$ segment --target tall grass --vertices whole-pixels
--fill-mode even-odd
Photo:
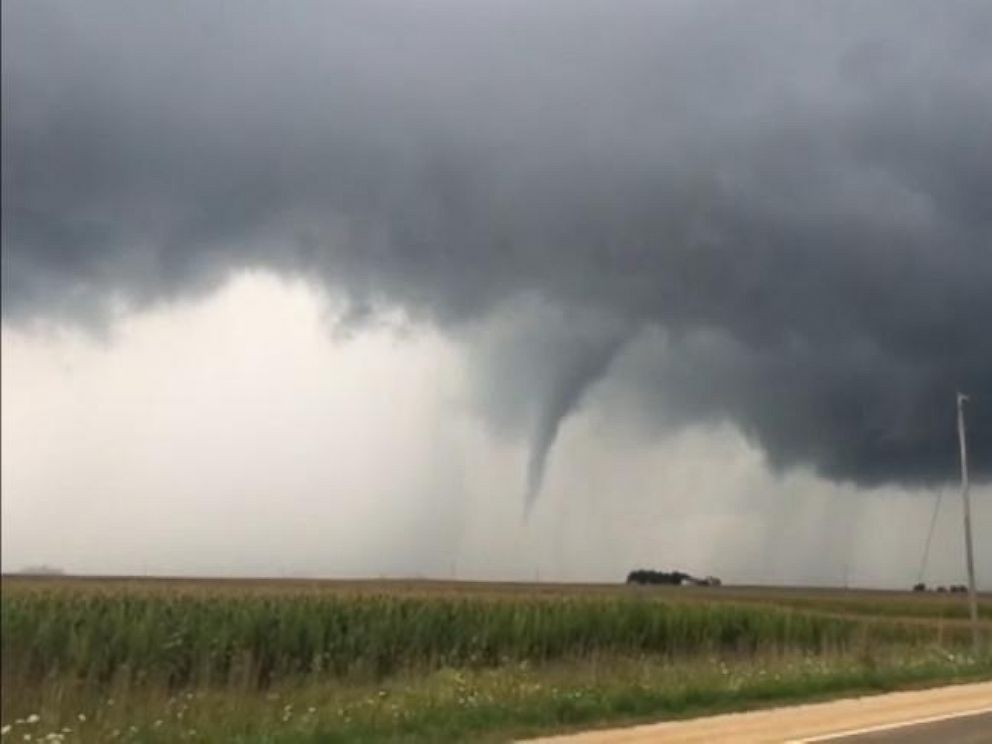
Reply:
[[[960,629],[943,629],[926,623],[902,624],[822,615],[785,608],[744,604],[662,602],[647,595],[549,598],[520,596],[497,600],[476,596],[350,596],[301,591],[278,593],[163,593],[119,587],[98,591],[82,591],[64,586],[43,587],[4,593],[0,613],[0,649],[4,680],[32,681],[65,674],[97,684],[124,679],[180,687],[198,683],[265,687],[275,680],[316,675],[335,678],[380,678],[401,671],[431,670],[446,667],[490,667],[519,660],[536,663],[614,655],[636,657],[640,655],[689,656],[700,653],[839,652],[880,644],[955,643]]]

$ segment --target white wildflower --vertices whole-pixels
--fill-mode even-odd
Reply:
[[[37,723],[40,720],[40,716],[37,714],[30,714],[26,720],[26,723],[31,724]]]
[[[80,722],[84,722],[87,720],[85,714],[81,713],[79,713],[77,717],[77,718]]]
[[[7,724],[0,727],[0,736],[3,736],[9,733],[12,727],[10,724]]]

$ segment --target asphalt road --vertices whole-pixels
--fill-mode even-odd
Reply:
[[[876,742],[896,742],[954,744],[992,744],[992,681],[837,700],[827,702],[606,730],[594,731],[539,740],[556,744],[638,744],[673,743],[770,744],[774,743],[831,742],[838,744],[870,744]]]
[[[992,740],[992,712],[977,714],[965,715],[943,720],[905,726],[900,726],[858,734],[837,736],[816,739],[820,742],[835,742],[839,744],[922,744],[931,744],[935,742],[942,744],[989,744]]]

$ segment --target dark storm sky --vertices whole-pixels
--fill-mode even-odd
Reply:
[[[393,308],[471,341],[484,408],[494,424],[526,432],[533,444],[528,491],[536,493],[556,431],[594,383],[610,374],[645,429],[728,419],[759,443],[774,466],[807,465],[829,478],[865,485],[933,483],[955,478],[954,393],[971,392],[972,457],[977,475],[992,476],[992,4],[985,2],[427,2],[82,4],[13,1],[3,3],[3,315],[16,326],[40,319],[100,325],[111,310],[202,294],[238,268],[259,267],[312,278],[349,301],[355,322]],[[477,327],[509,308],[512,321],[484,334]]]

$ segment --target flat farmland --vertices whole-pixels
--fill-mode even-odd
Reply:
[[[694,586],[634,586],[618,583],[501,582],[422,579],[225,578],[97,576],[34,576],[6,575],[0,580],[6,592],[47,588],[103,591],[122,588],[148,593],[157,591],[187,593],[202,591],[214,594],[226,592],[284,593],[295,594],[305,592],[368,596],[380,595],[442,597],[450,596],[520,598],[549,597],[645,597],[670,601],[750,602],[787,607],[804,607],[819,611],[846,611],[857,614],[930,618],[968,618],[967,595],[932,591],[920,592],[891,590],[747,585],[732,585],[716,587]],[[992,593],[979,593],[979,610],[983,619],[992,620]]]
[[[685,716],[851,693],[992,676],[992,597],[981,597],[981,650],[972,653],[965,596],[950,594],[768,587],[641,587],[599,584],[531,584],[406,580],[219,579],[7,576],[2,581],[2,725],[8,736],[88,741],[371,741],[499,740],[590,726]]]

